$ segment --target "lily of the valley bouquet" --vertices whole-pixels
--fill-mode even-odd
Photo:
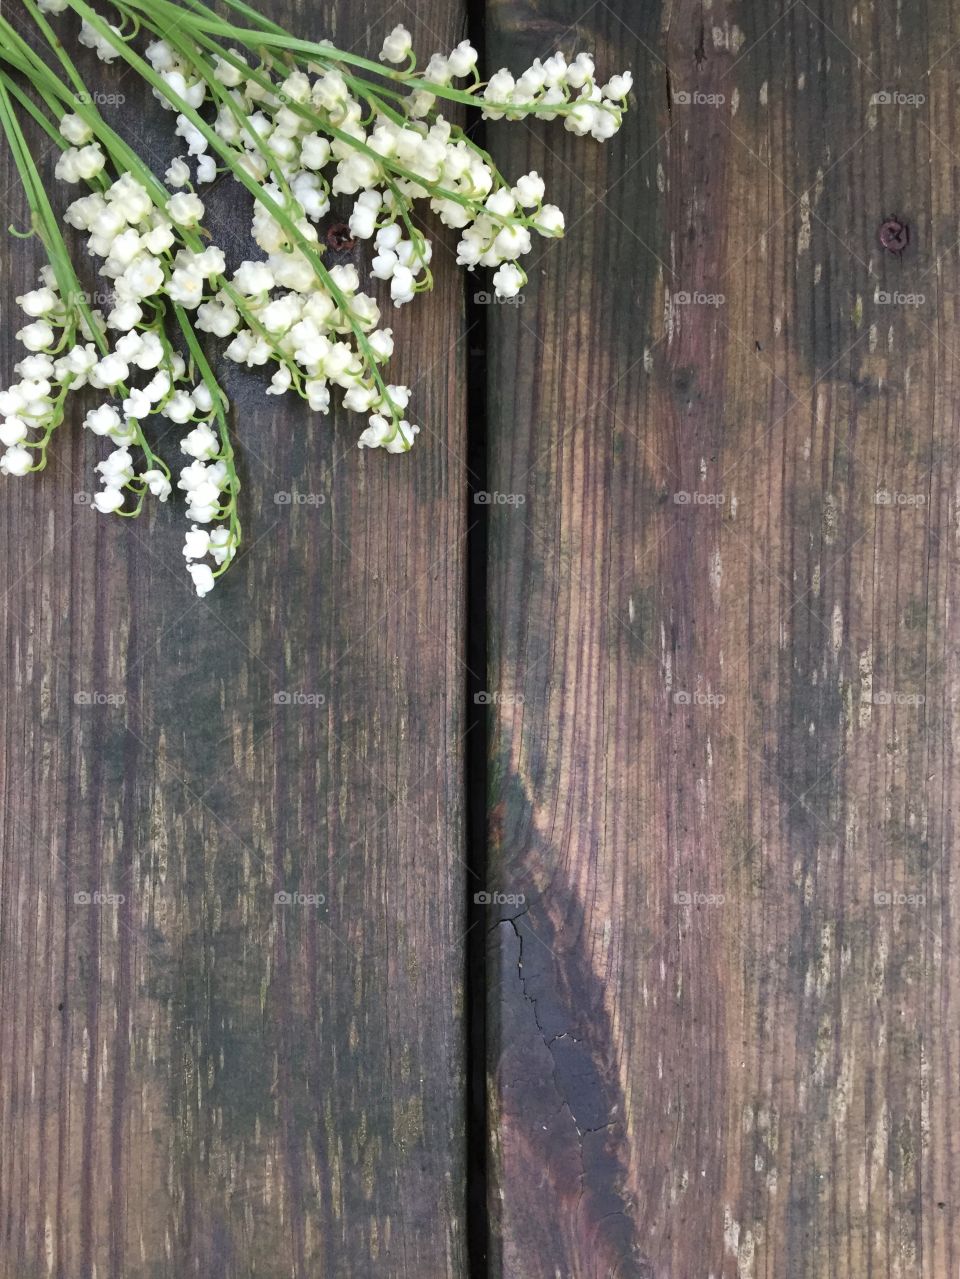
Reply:
[[[268,395],[296,394],[310,411],[327,414],[334,394],[365,419],[359,446],[405,453],[419,430],[408,417],[410,388],[387,381],[394,337],[381,312],[431,288],[431,243],[415,221],[415,203],[424,201],[442,224],[460,231],[457,262],[469,269],[491,268],[497,296],[514,297],[527,281],[521,263],[536,237],[562,236],[565,220],[534,171],[509,182],[465,130],[442,115],[446,103],[480,108],[485,119],[561,119],[567,130],[602,141],[618,131],[632,81],[628,72],[601,83],[589,54],[536,60],[518,79],[505,69],[481,81],[475,51],[466,40],[418,71],[409,33],[399,25],[388,35],[376,61],[296,37],[238,0],[225,0],[229,21],[197,0],[112,0],[105,14],[81,0],[21,0],[17,24],[0,15],[0,118],[31,209],[30,231],[47,251],[37,287],[16,300],[28,318],[16,336],[26,349],[13,384],[0,394],[0,470],[14,477],[43,469],[70,392],[89,386],[103,394],[82,425],[112,447],[96,465],[100,486],[92,501],[98,511],[136,517],[149,495],[166,502],[175,486],[185,497],[188,526],[183,553],[198,595],[208,593],[240,544],[238,488],[228,402],[217,375],[212,338],[223,339],[226,359],[266,369]],[[72,39],[95,50],[102,62],[137,72],[167,109],[183,151],[160,179],[110,125],[96,105],[110,95],[89,90],[69,53]],[[107,283],[109,304],[98,309],[84,289],[22,126],[28,117],[60,148],[54,174],[78,190],[65,215]],[[252,196],[251,256],[229,274],[224,254],[204,228],[203,187],[227,173]],[[316,226],[336,196],[350,197],[349,239],[373,241],[370,280],[351,265],[329,265]],[[150,420],[158,417],[183,427],[176,460],[159,456]]]

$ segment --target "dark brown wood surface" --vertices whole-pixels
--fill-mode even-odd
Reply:
[[[422,435],[408,458],[359,453],[354,418],[325,422],[264,396],[261,376],[232,373],[248,551],[213,595],[198,603],[180,564],[180,506],[133,524],[96,517],[86,504],[98,442],[65,432],[43,478],[2,483],[4,695],[0,710],[0,1279],[446,1279],[955,1279],[960,1265],[957,1186],[960,1046],[953,839],[957,795],[958,291],[956,16],[939,0],[906,7],[783,0],[772,8],[732,3],[493,0],[470,18],[486,39],[485,67],[519,70],[554,48],[594,50],[601,74],[634,69],[634,107],[618,139],[600,146],[552,126],[487,125],[485,139],[508,175],[536,167],[568,217],[567,239],[535,248],[522,304],[473,309],[471,339],[488,392],[467,402],[464,300],[479,288],[437,243],[435,295],[396,315],[398,371],[413,383]],[[467,11],[453,0],[312,8],[271,0],[270,15],[367,53],[401,20],[425,54],[463,38]],[[34,282],[34,246],[8,241],[0,270],[3,369],[14,359],[12,298]],[[119,128],[167,161],[150,103],[129,78]],[[222,240],[244,244],[248,217],[224,182],[210,201]],[[3,220],[23,222],[23,203],[6,158],[0,179]],[[893,217],[910,228],[904,253],[885,250],[878,232]],[[322,894],[322,908],[275,905],[277,891]],[[486,968],[467,967],[465,949],[483,938]],[[465,715],[467,678],[489,704]],[[467,510],[467,481],[495,499]],[[487,1001],[486,1040],[467,1031]]]
[[[464,368],[462,282],[449,260],[440,258],[435,295],[394,317],[398,357],[391,369],[414,385],[422,448],[401,459],[357,450],[357,417],[311,418],[297,402],[265,398],[261,375],[233,373],[229,382],[243,470],[246,553],[211,597],[198,602],[182,566],[183,505],[141,522],[107,520],[73,497],[90,491],[103,442],[81,437],[77,415],[42,478],[2,484],[3,654],[0,928],[0,1274],[5,1279],[260,1279],[464,1274],[463,803]],[[386,30],[403,16],[421,48],[449,47],[462,37],[463,13],[453,0],[432,0],[402,15],[376,6],[270,4],[272,17],[374,55]],[[162,165],[176,152],[168,118],[155,122],[148,94],[127,74],[118,125]],[[4,373],[13,371],[14,296],[31,287],[38,265],[32,244],[5,241],[2,276]],[[224,181],[210,198],[214,229],[234,257],[249,255],[249,210]],[[23,220],[23,202],[4,156],[4,221]],[[324,895],[323,907],[274,905],[276,891]],[[77,904],[77,892],[122,894],[122,905]],[[84,64],[108,88],[121,75]],[[278,492],[312,500],[278,503]]]
[[[512,1279],[862,1279],[876,1275],[946,1279],[957,1274],[958,977],[954,827],[957,803],[958,267],[955,13],[935,0],[905,10],[874,3],[522,3],[493,2],[487,13],[488,64],[521,67],[556,44],[593,49],[604,72],[632,65],[638,81],[634,114],[616,141],[592,150],[552,129],[494,128],[493,149],[511,170],[539,169],[568,217],[568,237],[536,263],[523,306],[497,308],[490,320],[489,489],[526,499],[490,507],[489,620],[491,715],[491,888],[526,900],[488,915],[491,1272]],[[900,257],[880,247],[878,227],[894,215],[910,226],[910,245]],[[871,100],[900,92],[923,102]]]

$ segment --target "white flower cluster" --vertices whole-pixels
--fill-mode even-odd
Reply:
[[[476,74],[477,51],[464,40],[448,55],[434,54],[421,77],[413,78],[403,121],[359,98],[341,71],[329,66],[312,75],[302,69],[266,86],[236,50],[215,62],[217,115],[211,128],[223,143],[236,151],[239,168],[260,183],[274,201],[285,202],[277,182],[287,187],[286,208],[292,222],[310,244],[317,240],[312,223],[329,211],[331,195],[348,194],[356,197],[348,228],[355,239],[375,239],[371,276],[389,283],[393,305],[401,307],[429,285],[430,244],[420,233],[404,227],[406,206],[424,198],[445,225],[462,230],[457,261],[468,268],[494,267],[493,285],[499,297],[515,297],[527,280],[518,260],[532,249],[532,233],[555,238],[564,233],[562,210],[544,201],[544,182],[532,171],[509,187],[468,137],[438,113],[430,123],[421,118],[434,108],[437,96],[417,84],[439,87]],[[582,52],[569,64],[562,54],[535,63],[518,79],[501,69],[481,91],[485,116],[519,118],[534,111],[541,119],[562,115],[567,129],[603,140],[616,133],[633,79],[627,72],[597,86],[593,58]],[[196,69],[184,65],[166,42],[157,40],[146,53],[171,92],[194,109],[202,105],[208,88]],[[166,177],[175,184],[188,181],[190,157],[198,158],[197,181],[207,180],[208,138],[182,113],[176,131],[188,142],[188,155],[175,160]],[[267,209],[256,204],[252,236],[267,253],[298,251]],[[380,60],[400,65],[412,55],[410,32],[398,25],[385,40]]]
[[[222,493],[230,488],[226,465],[220,458],[220,441],[209,426],[214,407],[211,392],[204,383],[188,390],[186,362],[170,346],[162,330],[144,324],[146,300],[161,292],[194,307],[209,275],[223,270],[223,254],[213,247],[196,254],[181,249],[168,270],[169,251],[176,241],[172,220],[184,221],[183,211],[168,206],[169,218],[157,209],[145,187],[127,173],[101,193],[85,196],[70,205],[65,216],[71,225],[88,233],[88,251],[104,259],[99,272],[112,281],[115,304],[107,316],[91,312],[102,340],[108,332],[116,334],[111,347],[91,341],[66,345],[71,313],[58,294],[53,268],[43,268],[41,287],[17,300],[32,321],[16,334],[31,354],[16,367],[21,379],[0,396],[0,438],[6,446],[0,467],[5,473],[21,475],[43,464],[32,451],[43,451],[50,433],[62,417],[63,394],[87,385],[120,396],[120,405],[107,401],[88,411],[82,425],[116,446],[96,467],[102,486],[92,501],[100,513],[123,512],[131,496],[139,503],[146,491],[165,502],[172,492],[168,469],[150,465],[137,475],[130,447],[143,443],[138,424],[153,414],[193,427],[180,446],[192,461],[182,469],[179,485],[187,494],[189,519],[205,524],[223,516]],[[221,564],[235,553],[227,526],[211,530],[211,555]],[[211,567],[193,562],[189,568],[199,594],[205,594],[214,585]]]
[[[219,524],[209,529],[196,527],[211,524],[229,514],[224,505],[224,493],[230,495],[233,486],[230,471],[222,450],[222,443],[214,428],[212,416],[213,402],[208,388],[202,385],[193,390],[190,407],[192,412],[182,419],[196,423],[180,443],[181,451],[192,459],[181,471],[177,487],[185,493],[192,528],[186,536],[183,552],[198,595],[202,597],[213,589],[214,579],[212,567],[201,562],[205,556],[210,555],[218,566],[228,563],[236,551],[236,544],[228,524]],[[184,414],[188,405],[182,404]]]
[[[297,51],[281,74],[235,50],[179,38],[176,47],[157,35],[159,24],[143,6],[136,20],[157,37],[146,48],[154,94],[176,116],[175,133],[185,149],[167,168],[165,191],[148,172],[108,174],[116,154],[108,127],[80,107],[58,121],[64,142],[55,172],[63,181],[92,188],[68,207],[66,221],[82,233],[112,294],[108,312],[66,305],[49,267],[41,287],[19,300],[31,321],[17,334],[30,353],[16,368],[21,379],[0,396],[1,471],[19,475],[44,466],[49,437],[62,418],[65,393],[87,384],[113,397],[85,414],[84,427],[110,440],[115,450],[96,466],[102,485],[93,502],[102,513],[138,514],[147,492],[166,502],[172,490],[171,470],[151,452],[140,425],[153,416],[187,427],[177,488],[185,494],[190,526],[183,552],[198,595],[204,596],[238,549],[237,478],[223,415],[224,401],[192,330],[227,340],[226,358],[270,371],[269,396],[295,392],[316,412],[327,413],[336,387],[346,408],[366,417],[358,446],[405,453],[420,429],[406,418],[411,388],[387,382],[382,368],[394,351],[393,329],[382,325],[378,295],[398,309],[432,287],[432,244],[411,220],[415,201],[425,201],[443,224],[460,232],[456,261],[470,270],[489,267],[498,297],[515,298],[528,279],[521,265],[536,236],[561,237],[565,220],[534,170],[509,183],[463,130],[437,111],[438,100],[475,101],[487,119],[562,118],[567,130],[602,141],[617,133],[633,81],[628,71],[598,85],[592,56],[539,58],[517,78],[502,68],[485,85],[477,75],[477,52],[466,39],[416,72],[410,33],[399,25],[387,37],[379,54],[390,89],[355,73],[331,45],[315,45],[316,57]],[[228,273],[225,255],[201,227],[206,210],[193,186],[210,182],[226,171],[254,193],[251,235],[261,254]],[[356,265],[328,265],[317,225],[341,196],[350,197],[349,237],[370,244],[368,293]],[[124,55],[120,29],[83,21],[79,39],[107,62]],[[164,332],[170,302],[191,350],[190,368]],[[37,0],[44,12],[63,13],[69,0]],[[186,27],[203,4],[194,0],[183,16]],[[138,473],[132,448],[142,451],[147,465]]]
[[[419,428],[401,416],[411,394],[407,387],[386,385],[375,371],[393,352],[392,330],[378,327],[381,312],[375,298],[360,290],[359,274],[354,266],[331,266],[323,279],[303,250],[321,253],[315,223],[330,210],[330,194],[353,193],[371,173],[351,169],[359,154],[351,144],[332,143],[287,104],[304,104],[353,136],[361,113],[339,73],[331,71],[312,80],[297,71],[270,93],[225,60],[219,59],[213,75],[230,105],[221,105],[211,128],[225,145],[237,150],[237,163],[285,213],[289,225],[283,225],[263,202],[255,201],[250,234],[267,259],[243,261],[226,288],[218,290],[198,307],[197,327],[220,337],[233,336],[225,356],[248,367],[273,366],[268,394],[279,395],[294,387],[314,410],[325,414],[331,406],[331,386],[342,388],[345,408],[368,415],[368,425],[359,438],[360,447],[384,447],[391,452],[407,452]],[[203,104],[208,88],[163,40],[148,45],[147,56],[173,95],[195,109]],[[197,181],[206,181],[209,139],[181,112],[175,132],[188,143],[188,155],[175,158],[165,177],[175,187],[189,182],[191,157],[197,161]],[[429,245],[408,243],[408,264],[390,290],[396,306],[413,297],[413,281],[429,261]],[[354,235],[372,235],[385,198],[380,192],[365,190],[357,206],[364,220],[350,219]],[[341,155],[332,183],[319,172]],[[245,299],[245,325],[236,304],[238,293]],[[167,107],[174,105],[157,89],[156,94]]]
[[[42,469],[50,436],[63,419],[62,398],[71,386],[85,381],[90,369],[90,361],[83,346],[78,346],[57,360],[53,354],[62,349],[68,328],[67,310],[60,297],[53,267],[45,266],[41,272],[41,286],[16,299],[30,321],[15,334],[28,353],[14,368],[20,378],[0,394],[0,442],[5,447],[0,459],[0,472],[21,477],[29,471]]]
[[[579,136],[589,135],[598,141],[605,141],[614,135],[620,127],[624,100],[632,88],[632,75],[628,72],[614,76],[603,86],[596,85],[594,58],[582,51],[571,63],[559,52],[544,61],[538,59],[517,79],[505,68],[493,75],[483,90],[484,116],[491,119],[519,119],[529,112],[530,106],[537,106],[537,118],[550,120],[562,115],[565,128]]]
[[[149,299],[163,295],[187,310],[201,310],[205,293],[213,293],[226,268],[223,251],[212,245],[200,250],[182,246],[182,232],[197,227],[205,212],[196,194],[174,193],[163,210],[157,208],[145,186],[126,173],[104,192],[84,196],[68,207],[67,221],[87,233],[89,253],[104,259],[99,273],[112,281],[115,305],[106,318],[106,327],[122,334],[92,370],[91,384],[112,389],[129,383],[136,369],[153,375],[142,386],[130,386],[119,410],[107,403],[87,414],[84,425],[96,433],[110,437],[119,447],[98,468],[105,488],[93,498],[98,511],[120,511],[134,474],[127,444],[134,438],[132,424],[154,414],[191,428],[181,442],[181,451],[191,459],[181,470],[177,487],[186,494],[188,518],[194,523],[184,551],[198,595],[205,595],[215,584],[211,566],[198,562],[208,552],[219,566],[233,557],[236,548],[227,524],[213,528],[207,535],[207,550],[198,553],[197,524],[210,524],[227,516],[235,485],[216,430],[213,393],[203,381],[190,389],[184,358],[169,348],[155,329],[143,323]],[[139,480],[164,502],[172,491],[168,477],[159,470],[144,471]]]
[[[88,385],[101,390],[120,387],[130,375],[129,362],[141,368],[156,368],[163,356],[163,345],[153,333],[143,338],[129,332],[110,353],[102,354],[94,339],[104,337],[104,318],[99,311],[89,312],[97,333],[81,318],[79,342],[76,305],[61,298],[53,267],[45,266],[41,272],[41,286],[16,299],[30,321],[15,334],[29,354],[14,367],[21,378],[0,395],[0,440],[6,448],[0,459],[0,471],[18,476],[44,467],[49,439],[62,420],[66,394]],[[141,440],[132,411],[132,399],[124,400],[125,417],[107,404],[87,415],[85,425],[123,447]],[[99,467],[107,489],[115,490],[117,496],[96,495],[95,504],[102,510],[118,510],[123,503],[122,489],[135,478],[132,469],[127,475],[125,466]],[[162,471],[146,470],[131,489],[137,494],[146,488],[165,499],[170,490]]]

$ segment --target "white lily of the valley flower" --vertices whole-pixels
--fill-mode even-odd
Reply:
[[[183,555],[189,560],[199,560],[209,553],[210,545],[210,532],[193,525],[185,536],[185,543],[183,549]]]
[[[190,228],[196,226],[204,216],[205,209],[202,201],[195,194],[178,192],[167,203],[167,213],[173,223],[185,228]]]
[[[21,444],[28,436],[28,428],[26,423],[21,419],[15,416],[8,416],[0,424],[0,443],[9,449]]]
[[[181,450],[188,455],[200,460],[210,460],[219,453],[219,439],[206,423],[201,423],[190,432],[181,442]]]
[[[23,476],[30,470],[34,463],[33,455],[25,448],[16,445],[8,448],[0,457],[0,471],[8,475]]]
[[[379,57],[381,61],[397,64],[401,64],[407,60],[412,50],[412,38],[409,31],[401,25],[397,25],[385,39]]]
[[[514,263],[504,263],[494,274],[493,279],[496,295],[502,298],[511,298],[516,297],[524,283],[524,274]]]
[[[193,563],[188,566],[188,570],[193,581],[198,597],[202,598],[212,591],[215,581],[212,571],[208,565]]]
[[[162,502],[166,502],[172,491],[171,482],[163,472],[157,469],[148,469],[142,473],[141,478],[147,485],[150,492]]]

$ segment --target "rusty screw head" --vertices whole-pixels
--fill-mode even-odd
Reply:
[[[356,244],[356,240],[352,235],[348,225],[342,222],[331,225],[327,231],[326,236],[327,242],[330,248],[336,251],[345,252],[352,250]]]
[[[881,246],[887,251],[894,254],[901,254],[907,248],[909,241],[909,229],[907,225],[896,218],[888,218],[881,224],[878,234]]]

